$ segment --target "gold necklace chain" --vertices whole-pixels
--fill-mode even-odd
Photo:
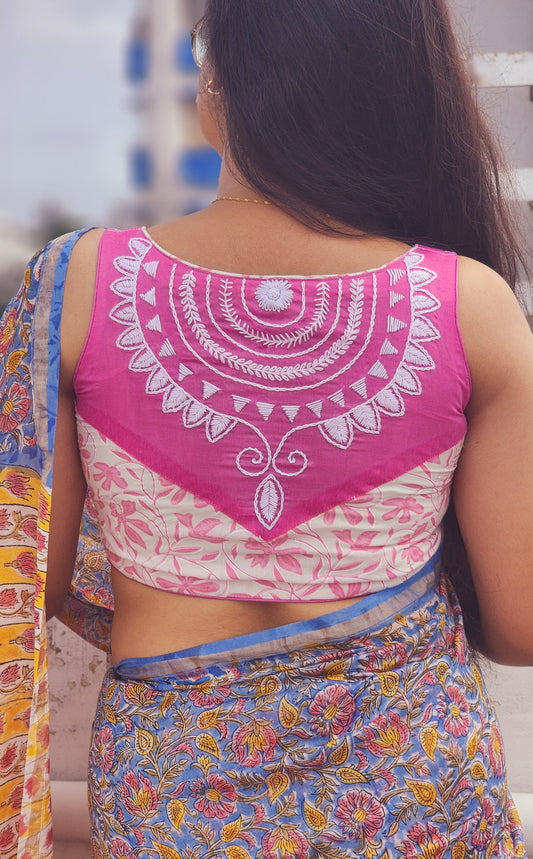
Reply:
[[[220,201],[228,201],[250,203],[267,205],[271,205],[271,201],[230,196],[220,196],[211,201],[214,203]]]

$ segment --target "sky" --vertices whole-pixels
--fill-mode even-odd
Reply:
[[[130,109],[130,95],[124,74],[124,52],[137,0],[3,0],[0,15],[0,97],[1,101],[0,150],[0,215],[23,225],[31,223],[43,202],[57,202],[88,224],[102,224],[114,206],[128,197],[127,170],[127,151],[135,141],[135,119]]]

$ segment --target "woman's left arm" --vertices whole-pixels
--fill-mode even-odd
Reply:
[[[77,440],[73,378],[89,329],[94,293],[98,251],[102,230],[91,230],[79,239],[72,252],[65,281],[61,325],[61,354],[57,418],[54,447],[53,483],[46,586],[45,593],[47,620],[58,614],[63,606],[73,574],[86,489]]]

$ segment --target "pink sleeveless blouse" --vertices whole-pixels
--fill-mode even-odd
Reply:
[[[79,442],[90,493],[110,560],[122,573],[148,585],[178,593],[238,599],[327,600],[359,595],[397,583],[420,569],[438,547],[452,479],[466,429],[464,410],[470,394],[470,377],[457,324],[456,307],[457,257],[451,253],[418,246],[383,267],[362,273],[312,277],[252,276],[213,271],[182,261],[159,248],[144,230],[105,231],[100,247],[94,307],[89,334],[75,376]]]

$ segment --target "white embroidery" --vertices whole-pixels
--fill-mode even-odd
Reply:
[[[269,475],[259,485],[256,492],[254,505],[258,520],[270,531],[279,519],[283,509],[284,503],[284,496],[283,489],[277,478],[273,475]]]
[[[366,399],[368,395],[366,380],[363,378],[354,383],[350,385],[351,389],[361,397]]]
[[[154,278],[159,266],[143,260],[154,245],[148,239],[132,239],[129,246],[133,256],[121,256],[113,262],[120,276],[110,286],[120,300],[109,316],[126,329],[117,336],[117,347],[134,352],[128,365],[133,372],[148,374],[146,393],[162,396],[163,413],[181,412],[185,428],[204,427],[207,440],[215,443],[239,425],[248,427],[259,438],[262,448],[246,447],[235,458],[240,473],[256,478],[265,475],[270,467],[279,475],[296,476],[307,468],[307,456],[300,450],[284,452],[293,433],[316,426],[328,443],[347,450],[353,442],[354,430],[375,435],[381,431],[382,416],[399,417],[405,414],[404,395],[418,396],[423,388],[418,373],[434,369],[434,360],[422,343],[440,338],[439,330],[426,316],[441,307],[438,299],[427,288],[437,275],[421,265],[424,255],[413,250],[404,257],[405,270],[395,268],[388,271],[391,288],[388,300],[391,309],[407,297],[398,291],[398,283],[406,275],[409,283],[411,323],[390,314],[387,321],[387,337],[366,376],[328,396],[328,401],[348,411],[338,417],[328,417],[321,398],[305,405],[317,420],[307,424],[300,417],[301,407],[288,401],[279,405],[292,426],[280,440],[274,456],[267,438],[247,413],[247,421],[239,415],[251,402],[256,406],[259,419],[268,422],[276,407],[275,403],[257,402],[250,397],[231,394],[235,415],[215,412],[178,384],[194,376],[193,370],[181,361],[175,370],[165,369],[159,359],[169,359],[178,354],[168,332],[162,332],[160,312],[145,322],[146,336],[136,306],[137,284],[141,271]],[[229,327],[223,330],[208,305],[208,315],[222,342],[215,340],[203,321],[194,295],[199,283],[193,270],[184,273],[177,291],[184,317],[178,317],[174,294],[175,264],[169,283],[170,308],[183,345],[190,355],[216,374],[238,384],[246,381],[249,387],[278,392],[303,391],[342,377],[366,354],[373,337],[378,293],[376,272],[373,276],[373,295],[363,342],[359,342],[365,307],[365,278],[350,278],[349,287],[350,297],[344,331],[338,332],[339,311],[344,281],[338,280],[338,305],[334,324],[319,343],[312,341],[329,316],[330,286],[325,280],[316,287],[317,305],[309,325],[274,334],[257,330],[239,317],[232,303],[231,282],[227,277],[220,286],[219,307]],[[242,338],[275,347],[278,362],[301,353],[279,354],[280,350],[308,343],[309,360],[293,363],[266,363],[245,357],[227,348],[229,328],[237,330]],[[264,279],[254,293],[260,308],[268,313],[287,309],[294,300],[294,289],[287,279]],[[283,489],[272,473],[262,481],[256,492],[256,513],[260,521],[272,523],[273,499],[277,499],[275,522],[281,516],[284,500]],[[201,398],[207,400],[225,389],[203,378]],[[138,296],[157,310],[158,294],[154,287]],[[364,401],[358,404],[346,403],[348,388]],[[147,338],[149,331],[152,339],[161,333],[165,338],[151,349]],[[375,379],[388,383],[369,397],[369,387],[375,391]],[[340,367],[339,362],[351,350],[349,361]],[[401,336],[401,349],[393,343],[395,335]],[[241,351],[258,352],[237,342]],[[206,291],[209,297],[211,275],[207,275]],[[187,330],[195,339],[189,342]]]
[[[203,399],[206,400],[211,398],[212,396],[220,391],[220,388],[213,384],[207,381],[203,381]]]
[[[262,310],[279,312],[287,309],[291,304],[293,300],[293,291],[289,281],[273,279],[262,281],[255,293],[256,299]]]
[[[224,318],[237,333],[252,341],[255,346],[249,348],[242,342],[238,343],[240,348],[258,355],[258,344],[268,347],[290,350],[286,355],[280,354],[278,358],[295,357],[308,351],[300,352],[295,351],[313,337],[324,325],[329,309],[329,284],[324,282],[317,285],[315,291],[316,295],[315,300],[317,306],[309,326],[305,328],[295,328],[296,323],[300,321],[304,315],[307,302],[305,281],[301,286],[301,309],[297,317],[292,321],[276,324],[268,322],[268,331],[258,330],[250,325],[246,320],[240,318],[233,304],[232,287],[232,280],[224,279],[221,284],[221,298],[220,305]],[[265,326],[265,322],[259,319],[249,310],[245,294],[246,279],[242,283],[241,299],[244,310],[251,319]],[[272,335],[270,328],[289,328],[294,330]],[[210,309],[210,320],[219,333],[223,333],[220,328]],[[327,331],[322,341],[314,346],[315,351],[331,336]],[[339,291],[339,304],[335,321],[336,325],[340,311],[340,300],[341,296]],[[225,333],[226,338],[235,343],[237,343]],[[208,285],[207,293],[209,304],[210,293]]]
[[[259,412],[264,419],[264,420],[268,420],[273,411],[275,407],[275,404],[271,404],[259,402],[256,405]]]
[[[357,338],[363,311],[364,297],[364,280],[352,280],[350,284],[351,297],[346,328],[342,335],[321,355],[311,361],[286,366],[268,365],[240,357],[214,341],[202,320],[194,296],[197,281],[194,272],[187,272],[182,278],[180,293],[185,318],[202,348],[217,363],[228,366],[234,371],[252,376],[263,381],[289,382],[297,379],[316,375],[334,364],[345,355]]]

